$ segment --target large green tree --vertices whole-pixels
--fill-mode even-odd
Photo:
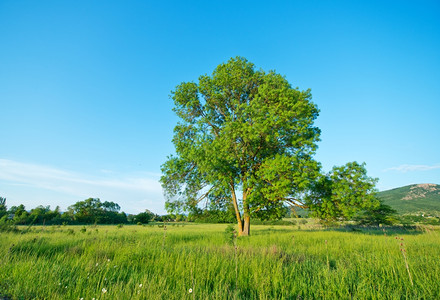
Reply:
[[[233,205],[240,235],[249,235],[251,215],[261,218],[280,217],[284,214],[285,201],[295,206],[300,204],[294,198],[309,186],[311,180],[316,176],[319,165],[313,158],[320,131],[314,124],[318,111],[316,105],[312,103],[310,90],[302,91],[292,87],[286,79],[273,71],[267,72],[256,70],[255,66],[244,58],[236,57],[217,67],[211,75],[200,76],[197,82],[183,82],[171,93],[175,104],[174,111],[180,119],[174,130],[175,155],[170,156],[162,166],[163,175],[160,180],[168,200],[166,206],[169,211],[193,211],[201,201],[212,203],[229,202]]]

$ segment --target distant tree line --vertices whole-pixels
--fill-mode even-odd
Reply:
[[[160,216],[148,210],[146,210],[136,215],[120,212],[120,206],[116,203],[107,201],[103,202],[98,198],[89,198],[83,201],[79,201],[67,208],[67,211],[61,212],[59,205],[52,210],[49,206],[44,206],[40,205],[33,209],[27,210],[23,204],[16,206],[12,206],[8,209],[6,205],[6,198],[0,197],[0,221],[7,222],[17,225],[58,225],[67,224],[71,225],[80,224],[123,224],[136,223],[145,224],[154,221],[161,221],[171,219],[176,216]]]

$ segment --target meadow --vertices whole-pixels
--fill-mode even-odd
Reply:
[[[253,225],[250,237],[234,238],[233,234],[225,224],[169,224],[165,227],[159,225],[103,226],[55,226],[20,228],[20,232],[0,233],[0,299],[338,299],[440,299],[440,228],[431,226],[410,229],[388,228],[364,229],[323,229],[316,225],[282,226]]]

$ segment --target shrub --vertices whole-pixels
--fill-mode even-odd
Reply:
[[[227,244],[233,245],[235,237],[235,226],[233,224],[229,224],[226,228],[224,233],[224,237]]]

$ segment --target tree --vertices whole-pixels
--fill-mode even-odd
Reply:
[[[18,207],[16,206],[12,206],[9,210],[9,212],[12,216],[13,214],[13,222],[18,225],[21,224],[26,224],[28,221],[29,214],[26,210],[24,205],[22,204],[21,203]]]
[[[205,206],[217,202],[229,202],[233,205],[238,227],[239,235],[249,235],[251,215],[261,218],[280,218],[284,213],[284,201],[288,202],[292,205],[300,205],[293,195],[303,192],[318,172],[318,163],[312,159],[316,149],[316,143],[319,139],[320,130],[312,125],[318,114],[318,109],[311,101],[310,90],[302,91],[292,87],[286,79],[273,71],[267,72],[255,69],[254,65],[243,58],[236,57],[218,66],[210,76],[206,75],[200,76],[198,82],[184,82],[177,86],[171,96],[175,103],[174,111],[180,119],[174,130],[173,142],[176,154],[169,156],[167,161],[162,165],[161,183],[167,198],[166,209],[171,212],[185,211],[190,212],[196,211],[199,203],[205,200]]]
[[[99,198],[89,198],[83,201],[79,201],[72,205],[68,207],[68,213],[73,216],[75,220],[81,223],[91,224],[96,222],[98,222],[98,218],[100,214],[102,204]]]
[[[72,205],[68,207],[68,214],[76,221],[80,223],[93,224],[91,223],[110,224],[118,224],[127,222],[127,217],[124,212],[118,213],[120,207],[117,203],[105,201],[103,204],[99,198],[89,198],[83,201],[79,201]]]
[[[116,213],[119,212],[120,208],[120,207],[117,203],[105,201],[106,202],[102,203],[102,207],[105,211],[116,212]]]
[[[327,174],[321,176],[311,185],[310,193],[306,197],[306,205],[312,211],[312,215],[326,221],[349,220],[359,211],[376,209],[380,204],[376,197],[376,192],[375,185],[378,180],[367,176],[367,172],[365,167],[365,163],[350,162],[340,167],[333,167],[332,171]]]
[[[354,220],[358,222],[361,225],[375,225],[377,226],[381,224],[386,225],[392,225],[398,222],[395,216],[398,212],[390,206],[383,203],[383,201],[378,200],[380,204],[376,207],[370,208],[361,212],[355,216]]]
[[[135,216],[133,220],[134,222],[138,223],[147,224],[151,221],[156,220],[154,219],[158,216],[156,214],[147,209],[146,208],[145,212],[140,213]]]
[[[58,220],[60,219],[61,215],[59,206],[58,206],[52,211],[49,206],[44,206],[40,205],[35,208],[31,209],[30,213],[27,218],[27,222],[25,223],[34,224],[52,224]],[[18,220],[20,220],[20,215],[23,214],[19,211],[16,212],[22,214],[18,215]]]
[[[50,212],[50,206],[44,206],[40,205],[35,208],[31,209],[30,216],[29,214],[29,219],[31,220],[32,224],[44,224],[51,219],[48,219],[51,217]]]

